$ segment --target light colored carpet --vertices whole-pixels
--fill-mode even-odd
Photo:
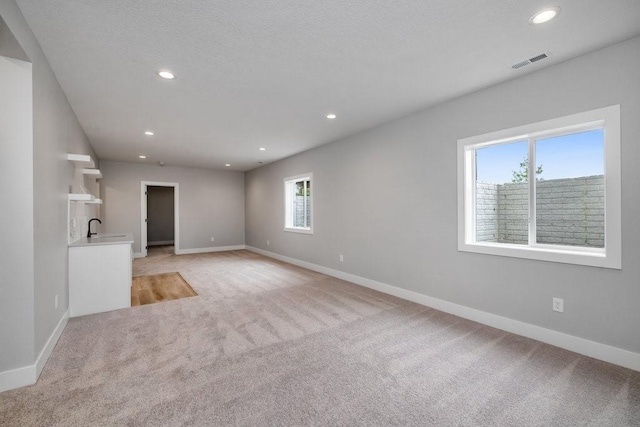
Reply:
[[[177,256],[166,254],[134,261],[135,274],[152,274],[178,270],[201,296],[71,319],[36,385],[0,394],[0,422],[3,426],[110,425],[287,425],[532,426],[640,426],[640,373],[635,372],[495,329],[245,251]]]

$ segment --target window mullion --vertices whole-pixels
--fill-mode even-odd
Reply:
[[[296,185],[295,180],[290,187],[291,203],[291,221],[292,227],[296,228],[296,204],[297,206],[296,197]]]
[[[289,215],[288,224],[291,228],[295,226],[295,183],[290,182],[288,186],[289,210]]]
[[[535,138],[528,138],[528,157],[529,161],[528,167],[529,189],[529,218],[528,223],[529,227],[528,234],[528,242],[529,246],[535,245],[537,240],[536,231],[536,171],[535,144]]]
[[[477,241],[477,232],[476,227],[477,215],[477,197],[476,193],[478,185],[476,162],[478,158],[478,153],[475,148],[468,151],[468,158],[464,161],[468,163],[467,171],[468,175],[464,184],[468,195],[467,202],[471,205],[467,208],[470,218],[467,222],[468,234],[466,241],[475,242]]]

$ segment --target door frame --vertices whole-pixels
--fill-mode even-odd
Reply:
[[[142,257],[147,257],[147,190],[148,186],[173,187],[174,189],[174,253],[179,254],[179,183],[169,182],[141,181],[141,245],[140,252]]]

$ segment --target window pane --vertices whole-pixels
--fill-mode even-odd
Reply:
[[[310,220],[310,213],[311,209],[310,202],[310,180],[303,180],[295,183],[295,191],[293,215],[294,227],[309,228],[311,223]]]
[[[536,239],[538,243],[604,248],[604,133],[602,129],[589,131],[538,140],[535,142],[536,152],[536,161],[541,171],[536,184]]]
[[[518,141],[513,143],[494,145],[476,150],[476,242],[491,242],[517,244],[528,244],[529,191],[528,184],[528,173],[527,169],[528,141]]]

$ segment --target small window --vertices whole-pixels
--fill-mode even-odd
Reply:
[[[285,178],[284,182],[285,202],[285,223],[284,230],[311,234],[313,233],[312,224],[312,173],[301,175],[295,177]]]
[[[472,252],[621,269],[621,206],[619,105],[479,136],[458,140],[458,158],[459,250]]]

